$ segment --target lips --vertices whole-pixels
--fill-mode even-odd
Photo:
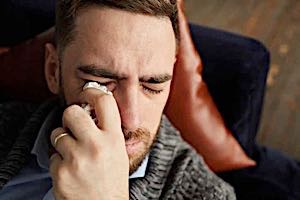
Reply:
[[[129,141],[125,141],[125,145],[128,146],[134,145],[138,143],[140,141],[138,140],[127,140]]]
[[[142,142],[139,140],[129,140],[125,142],[127,153],[129,155],[131,155],[138,151],[139,151],[139,148],[140,150],[142,146]]]

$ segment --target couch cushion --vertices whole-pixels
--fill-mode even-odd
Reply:
[[[248,155],[252,157],[255,140],[261,116],[267,75],[269,68],[270,56],[268,51],[263,44],[251,38],[246,37],[206,27],[192,25],[191,29],[193,38],[197,49],[201,56],[204,66],[203,77],[208,86],[210,92],[227,125]]]

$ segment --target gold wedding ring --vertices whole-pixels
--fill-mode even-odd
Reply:
[[[55,137],[54,142],[54,147],[56,147],[56,145],[59,139],[60,139],[65,136],[68,136],[69,134],[65,132],[65,133],[60,134]]]

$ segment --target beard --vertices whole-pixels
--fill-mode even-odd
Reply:
[[[129,173],[130,175],[136,171],[139,167],[143,161],[145,157],[150,151],[152,145],[154,141],[155,140],[151,138],[151,134],[147,129],[143,128],[138,128],[137,130],[133,131],[128,131],[123,129],[123,136],[124,134],[125,143],[132,141],[137,141],[139,142],[139,146],[140,148],[135,151],[136,152],[131,153],[127,151],[128,156],[129,160]]]
[[[142,128],[139,128],[134,131],[130,131],[124,128],[122,128],[123,136],[124,134],[125,143],[127,143],[133,141],[137,141],[139,144],[139,149],[138,149],[130,154],[127,150],[127,154],[129,159],[129,173],[130,175],[134,173],[139,167],[142,163],[146,156],[150,151],[155,139],[157,134],[152,134],[151,133],[148,129],[144,128],[140,127]],[[59,98],[60,105],[62,109],[63,110],[68,107],[67,102],[65,98],[63,87],[61,85],[60,89]],[[155,136],[151,138],[151,135]]]

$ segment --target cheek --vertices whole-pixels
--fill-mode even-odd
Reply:
[[[142,123],[144,123],[143,125],[149,129],[151,133],[156,133],[157,129],[159,126],[163,112],[165,106],[168,98],[169,90],[168,90],[156,100],[149,101],[143,105],[140,112],[142,117]]]
[[[65,99],[67,103],[67,105],[73,104],[77,102],[78,102],[79,99],[78,98],[83,86],[80,80],[74,75],[70,73],[64,73],[63,76],[63,83],[62,88],[64,92]]]

